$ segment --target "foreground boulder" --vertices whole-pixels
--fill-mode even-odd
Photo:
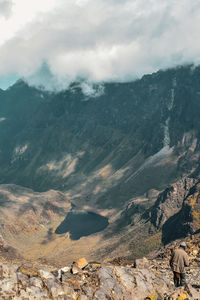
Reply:
[[[146,269],[146,268],[148,269],[150,265],[150,264],[149,260],[145,257],[141,259],[136,259],[135,262],[135,264],[134,264],[136,268]]]
[[[82,258],[78,259],[75,263],[75,264],[78,268],[82,269],[88,265],[88,263],[86,259],[85,258]]]

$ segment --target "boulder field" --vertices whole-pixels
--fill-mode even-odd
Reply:
[[[168,245],[160,250],[140,259],[133,260],[124,258],[120,258],[108,263],[88,262],[83,258],[74,262],[69,266],[53,266],[41,264],[35,262],[22,261],[18,258],[15,259],[6,257],[7,246],[1,246],[0,285],[0,299],[5,300],[9,299],[18,300],[39,300],[52,299],[59,300],[63,299],[86,300],[94,299],[99,300],[160,300],[200,299],[200,264],[199,266],[200,248],[199,246],[200,238],[199,234],[185,239],[187,246],[187,250],[190,261],[190,265],[186,270],[187,284],[185,288],[175,288],[173,284],[173,275],[169,265],[169,259],[171,251],[180,244],[180,240]]]

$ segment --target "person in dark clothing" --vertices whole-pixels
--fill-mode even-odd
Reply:
[[[186,247],[186,243],[184,242],[183,241],[180,245],[180,248],[175,249],[173,253],[172,254],[170,261],[170,265],[174,274],[174,283],[176,287],[183,286],[187,285],[186,284],[185,273],[185,267],[189,266],[189,261],[187,253],[185,251]]]

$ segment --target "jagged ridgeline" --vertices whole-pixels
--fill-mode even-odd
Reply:
[[[55,94],[37,90],[20,81],[7,90],[0,92],[0,183],[13,183],[32,188],[37,191],[43,191],[53,188],[64,190],[71,190],[82,193],[81,198],[88,201],[98,202],[100,206],[120,206],[132,197],[140,195],[152,188],[161,189],[184,173],[188,173],[197,166],[199,145],[198,137],[200,126],[199,110],[200,106],[200,69],[189,66],[165,71],[145,76],[139,81],[127,83],[115,83],[105,84],[102,93],[91,97],[83,94],[78,84],[74,84],[66,91]]]
[[[66,91],[51,93],[29,86],[23,81],[19,81],[6,91],[0,90],[0,182],[2,187],[1,207],[5,213],[1,221],[2,225],[9,208],[16,207],[16,216],[21,216],[31,207],[38,219],[42,216],[42,227],[56,217],[57,223],[48,227],[48,232],[41,239],[41,245],[53,241],[55,230],[64,219],[71,208],[77,206],[79,210],[86,206],[93,210],[110,210],[103,215],[109,218],[109,225],[104,231],[102,239],[109,241],[105,246],[117,256],[121,241],[127,244],[127,253],[132,253],[133,249],[140,248],[135,254],[149,251],[161,242],[168,242],[168,232],[174,226],[165,224],[168,217],[173,217],[170,207],[164,218],[161,213],[164,209],[162,203],[165,198],[157,195],[170,184],[174,184],[184,176],[194,178],[197,184],[199,175],[200,137],[200,67],[185,66],[148,75],[134,82],[122,83],[109,83],[94,87],[98,92],[86,95],[82,91],[80,82],[73,83]],[[45,192],[52,189],[60,190],[63,194],[56,194],[53,204],[53,208],[49,206],[49,195],[42,194],[41,207],[38,192]],[[12,191],[21,190],[15,186],[9,187],[4,184],[13,184],[32,189],[21,192],[24,198],[20,198],[20,191],[17,195]],[[178,214],[184,199],[180,199],[175,206]],[[112,244],[109,239],[120,232],[120,237]],[[22,210],[17,199],[26,199]],[[10,230],[4,230],[4,235],[11,240]],[[131,236],[141,236],[141,240],[133,241]],[[108,249],[104,253],[100,255],[105,257]],[[198,218],[198,208],[197,212],[194,218]],[[65,199],[69,205],[65,207]],[[149,236],[154,238],[148,242]],[[165,232],[164,238],[161,232]]]

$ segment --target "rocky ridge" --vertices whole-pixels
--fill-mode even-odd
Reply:
[[[55,266],[45,265],[31,262],[9,261],[1,258],[0,275],[1,284],[0,291],[0,296],[2,300],[26,300],[24,299],[35,300],[63,300],[67,299],[82,300],[102,300],[106,299],[115,300],[173,300],[200,299],[200,287],[199,283],[200,275],[199,269],[200,241],[200,235],[195,235],[185,240],[188,246],[187,250],[190,260],[190,265],[187,271],[187,284],[185,288],[174,288],[172,277],[172,273],[169,266],[169,259],[171,250],[180,244],[180,240],[151,254],[148,258],[137,259],[133,259],[122,263],[121,259],[108,263],[101,263],[93,262],[89,263],[83,258],[76,261],[70,266],[66,266],[59,270]]]
[[[150,210],[150,220],[157,230],[162,230],[162,242],[166,244],[178,238],[183,238],[190,234],[194,234],[199,232],[200,224],[199,222],[200,218],[200,209],[199,205],[200,193],[200,183],[198,179],[192,178],[187,177],[180,180],[174,184],[168,187],[164,192],[160,193],[157,200],[153,206]]]
[[[197,182],[198,181],[194,178],[190,178],[186,177],[171,185],[161,193],[159,195],[155,203],[151,209],[151,221],[154,226],[158,229],[161,229],[162,227],[169,218],[179,212],[183,204],[185,198],[189,195],[190,191],[190,190]]]

